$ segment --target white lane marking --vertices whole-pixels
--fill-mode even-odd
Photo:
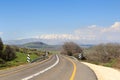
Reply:
[[[72,58],[76,61],[78,61],[78,59],[73,56],[70,57]]]
[[[47,68],[39,72],[27,77],[20,80],[28,80],[32,78],[41,74],[47,71],[55,66],[59,63],[59,58],[56,54],[57,60],[54,64]]]

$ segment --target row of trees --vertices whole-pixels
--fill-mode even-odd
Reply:
[[[5,61],[9,61],[15,59],[16,57],[16,55],[14,49],[10,46],[8,45],[4,45],[0,37],[0,63],[4,63]]]
[[[120,45],[119,44],[109,43],[107,44],[100,44],[92,47],[87,50],[84,51],[85,54],[88,61],[91,61],[96,63],[97,62],[105,63],[109,62],[114,59],[120,58]]]
[[[69,55],[70,56],[74,56],[79,59],[79,56],[82,56],[82,59],[85,59],[90,62],[99,63],[107,63],[112,61],[113,60],[119,59],[120,61],[120,44],[109,43],[107,44],[101,44],[88,48],[84,48],[84,49],[80,47],[80,46],[73,42],[65,42],[62,47],[63,49],[61,52],[61,54]],[[83,55],[84,52],[84,57]]]

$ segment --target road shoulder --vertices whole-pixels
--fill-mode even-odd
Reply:
[[[95,72],[98,79],[99,80],[120,80],[120,71],[112,68],[101,66],[92,64],[85,62],[81,62],[84,64],[88,66]]]

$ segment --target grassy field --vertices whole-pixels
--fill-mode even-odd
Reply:
[[[19,65],[28,63],[27,60],[27,54],[22,53],[18,52],[16,53],[16,57],[17,55],[16,59],[15,59],[11,61],[9,61],[4,64],[0,64],[0,69],[6,68],[9,67],[18,66]],[[30,54],[31,61],[39,57],[40,56],[38,56],[35,54]]]

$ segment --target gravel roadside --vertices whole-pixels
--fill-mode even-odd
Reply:
[[[91,63],[83,62],[82,63],[88,66],[95,72],[98,79],[99,80],[120,80],[120,71],[113,68],[106,67],[92,64]]]

